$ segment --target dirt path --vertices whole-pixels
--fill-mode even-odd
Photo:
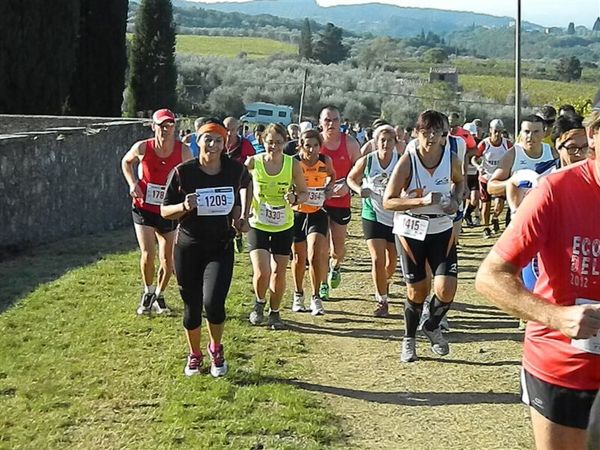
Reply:
[[[417,349],[420,360],[411,364],[402,364],[399,359],[400,342],[403,332],[402,306],[404,291],[397,278],[391,290],[390,318],[384,319],[373,318],[374,303],[368,251],[362,237],[358,210],[354,210],[354,218],[349,232],[348,255],[343,269],[341,287],[332,291],[332,300],[325,304],[327,315],[315,318],[307,314],[285,314],[294,330],[305,335],[309,358],[305,363],[312,368],[310,375],[297,381],[302,388],[322,394],[324,399],[340,416],[350,447],[364,449],[508,449],[531,448],[532,443],[527,412],[517,397],[522,334],[517,328],[517,322],[486,303],[474,290],[473,281],[479,263],[493,243],[480,238],[482,227],[464,231],[459,258],[460,273],[457,300],[449,315],[451,331],[447,336],[451,346],[451,354],[441,359],[431,352],[424,337],[418,338]]]

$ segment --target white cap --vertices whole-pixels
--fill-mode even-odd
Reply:
[[[492,119],[494,120],[490,121],[489,126],[490,129],[499,130],[504,130],[504,125],[501,119]]]
[[[477,128],[477,126],[473,123],[467,123],[463,125],[463,128],[468,131],[471,135],[476,135],[478,131]]]
[[[305,121],[300,123],[300,129],[301,133],[305,132],[306,131],[314,129],[312,123],[308,121]]]

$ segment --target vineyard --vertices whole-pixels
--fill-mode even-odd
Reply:
[[[176,50],[178,54],[187,54],[219,56],[233,58],[244,54],[250,59],[263,58],[278,53],[293,54],[297,54],[297,46],[287,43],[264,38],[246,37],[210,36],[178,35]]]

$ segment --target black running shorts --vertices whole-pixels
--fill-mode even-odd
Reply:
[[[392,231],[394,227],[385,225],[376,221],[372,221],[364,218],[362,218],[362,225],[364,238],[365,240],[376,239],[381,239],[385,240],[390,243],[395,243],[395,237]]]
[[[248,244],[248,248],[250,252],[254,250],[261,249],[269,251],[272,255],[283,255],[288,256],[291,252],[291,245],[293,240],[294,230],[294,226],[286,230],[277,232],[270,232],[257,229],[251,227],[247,235]]]
[[[321,209],[313,213],[294,212],[294,235],[293,242],[296,243],[306,241],[307,236],[313,233],[318,233],[327,236],[329,226],[327,213],[322,209]]]
[[[330,219],[334,222],[339,225],[346,225],[350,222],[351,218],[351,212],[350,208],[330,207],[326,207],[323,208],[326,212]]]
[[[154,228],[159,234],[163,234],[171,232],[175,230],[177,226],[177,221],[169,220],[165,219],[159,214],[141,209],[134,206],[132,210],[133,223]]]

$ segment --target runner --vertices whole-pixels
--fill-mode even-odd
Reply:
[[[198,131],[202,125],[206,122],[207,119],[203,117],[198,117],[194,122],[194,132],[188,134],[183,137],[182,142],[190,148],[193,159],[194,158],[198,157],[199,151],[197,141]]]
[[[433,278],[433,293],[431,303],[431,317],[424,323],[423,332],[430,341],[432,351],[441,356],[449,354],[449,345],[442,335],[440,322],[450,308],[456,292],[458,268],[455,239],[453,233],[452,217],[458,209],[464,190],[464,184],[461,166],[456,155],[442,147],[444,124],[443,114],[430,110],[420,113],[416,126],[418,133],[418,147],[407,150],[394,170],[384,195],[384,208],[397,211],[394,218],[394,232],[399,238],[401,245],[401,257],[407,285],[407,299],[405,303],[405,336],[402,343],[401,362],[411,362],[416,360],[416,333],[425,299],[430,292],[432,283],[427,277],[427,263],[431,267]]]
[[[330,253],[329,270],[327,282],[322,284],[320,290],[320,298],[329,299],[329,288],[337,288],[341,281],[340,267],[345,254],[346,229],[351,217],[350,205],[351,201],[350,191],[346,183],[346,177],[353,165],[360,156],[360,150],[358,142],[351,136],[342,134],[339,129],[340,121],[340,112],[335,106],[327,106],[320,112],[320,124],[322,128],[323,143],[321,147],[321,153],[332,159],[337,179],[332,198],[325,201],[325,209],[329,218],[330,240]]]
[[[320,284],[325,280],[327,272],[326,262],[318,253],[327,247],[328,219],[326,212],[321,208],[326,198],[331,196],[335,180],[335,174],[331,159],[327,156],[319,154],[322,138],[317,130],[309,130],[302,134],[299,143],[299,153],[294,158],[300,163],[308,189],[308,201],[294,206],[294,238],[292,248],[292,273],[294,284],[294,296],[292,308],[294,312],[305,312],[303,284],[307,258],[308,256],[309,270],[312,289],[310,308],[313,315],[323,315],[324,311],[322,300],[319,296]]]
[[[476,289],[505,311],[528,321],[523,349],[522,390],[522,401],[530,406],[532,426],[537,448],[581,450],[586,449],[586,432],[592,404],[600,386],[600,235],[598,225],[600,214],[600,103],[596,103],[597,108],[586,122],[588,142],[595,151],[596,159],[586,159],[547,176],[526,197],[511,223],[482,264],[476,278]],[[518,271],[538,254],[540,275],[533,292],[525,289]]]
[[[225,119],[223,123],[227,130],[227,139],[225,145],[225,154],[230,158],[244,164],[248,158],[256,153],[253,146],[250,141],[239,134],[239,121],[235,118],[230,116]]]
[[[175,166],[192,158],[190,150],[175,138],[175,116],[169,109],[159,109],[152,115],[154,138],[136,142],[121,160],[121,169],[129,187],[130,194],[133,200],[132,213],[136,236],[141,252],[140,265],[144,289],[137,312],[138,315],[149,314],[153,308],[157,314],[168,314],[170,310],[165,301],[164,294],[173,270],[173,246],[176,222],[162,218],[160,214],[160,206],[163,200],[168,175]],[[157,287],[154,286],[156,242],[158,242],[159,267],[157,277]],[[133,170],[136,163],[141,167],[140,171]]]
[[[203,125],[198,131],[199,158],[191,160],[177,166],[169,179],[161,212],[163,218],[179,221],[174,254],[177,281],[184,306],[183,323],[189,347],[189,355],[184,371],[187,376],[199,374],[202,366],[202,355],[200,343],[202,312],[204,306],[206,313],[209,340],[207,351],[211,360],[210,375],[217,377],[225,375],[228,368],[224,355],[222,340],[226,315],[225,304],[232,278],[234,257],[232,240],[237,231],[247,231],[247,223],[242,219],[239,192],[246,171],[243,165],[224,156],[224,148],[227,132],[224,126],[214,122]]]
[[[550,105],[545,105],[540,108],[536,115],[543,119],[544,127],[544,133],[543,142],[548,145],[552,147],[554,143],[551,135],[553,126],[556,119],[557,113],[556,109]]]
[[[364,237],[367,243],[372,262],[371,273],[375,289],[375,298],[377,305],[374,313],[375,317],[387,317],[389,313],[388,299],[389,283],[395,272],[397,256],[394,233],[392,232],[394,213],[383,209],[383,195],[389,179],[399,159],[396,149],[396,136],[395,129],[389,125],[381,125],[374,132],[375,151],[360,158],[353,167],[347,178],[348,185],[351,189],[362,197],[362,224]]]
[[[269,124],[264,133],[265,153],[249,158],[246,165],[252,176],[253,187],[251,208],[252,212],[249,221],[251,227],[248,237],[249,250],[253,268],[253,283],[256,296],[255,304],[249,319],[254,326],[263,323],[267,289],[270,290],[270,311],[268,321],[269,327],[276,330],[284,328],[285,324],[281,321],[279,308],[285,289],[285,274],[294,232],[294,215],[291,206],[296,204],[303,203],[309,198],[303,173],[299,163],[293,157],[283,154],[283,148],[287,139],[286,129],[280,124]]]
[[[484,222],[484,229],[483,234],[484,238],[489,238],[493,235],[490,226],[490,221],[492,197],[488,191],[488,181],[497,167],[500,161],[508,149],[512,147],[512,142],[502,136],[504,125],[500,119],[493,119],[489,125],[489,130],[490,136],[479,143],[476,154],[472,159],[472,164],[477,170],[479,174],[479,186],[482,214]],[[493,217],[491,223],[494,233],[499,233],[500,229],[499,221],[499,217],[504,207],[504,199],[501,195],[494,198],[494,207]]]

